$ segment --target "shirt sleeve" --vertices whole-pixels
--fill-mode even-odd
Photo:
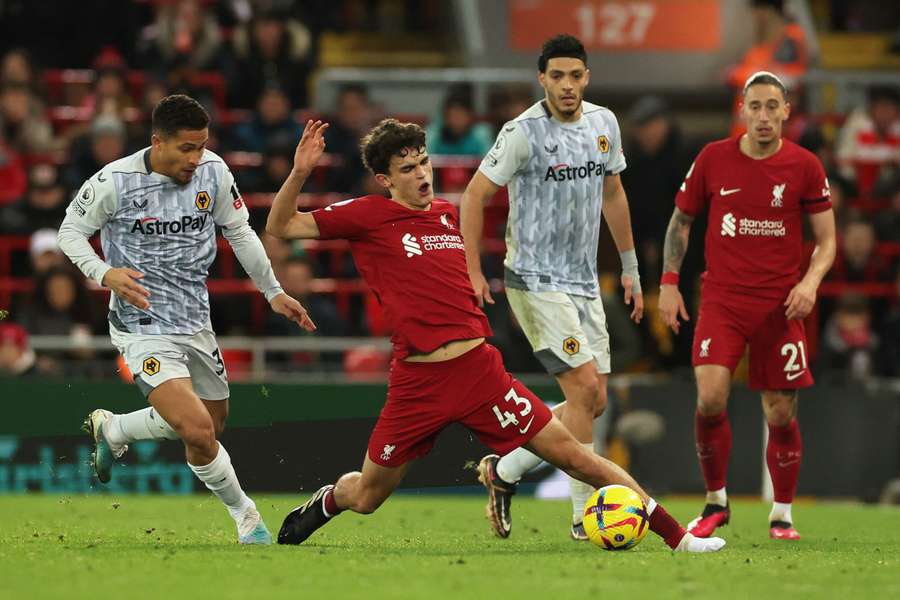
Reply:
[[[247,222],[240,225],[234,225],[222,229],[223,236],[227,239],[240,263],[267,301],[271,301],[276,296],[284,292],[275,276],[269,259],[261,242],[255,232]]]
[[[802,208],[805,213],[810,214],[825,211],[833,207],[830,200],[830,189],[828,180],[821,163],[816,157],[809,157],[809,165],[807,169],[807,179],[803,193],[800,202]]]
[[[705,178],[706,151],[705,147],[691,165],[676,195],[675,201],[676,207],[682,212],[694,217],[706,209],[708,196]]]
[[[621,137],[621,133],[618,122],[614,114],[610,113],[611,123],[611,139],[609,145],[609,158],[605,170],[605,174],[618,175],[626,169],[626,162]]]
[[[116,210],[118,202],[113,177],[101,171],[83,184],[66,209],[66,213],[58,233],[58,241],[60,248],[72,262],[89,278],[102,285],[103,276],[113,267],[102,260],[94,250],[88,240],[111,219]]]
[[[229,168],[223,163],[221,167],[220,184],[213,202],[212,213],[214,223],[224,229],[237,228],[249,222],[249,213],[244,201],[236,185],[234,177]]]
[[[480,164],[479,170],[495,184],[499,186],[505,186],[513,177],[529,160],[531,152],[531,147],[521,125],[511,120],[503,126],[491,148]]]
[[[346,239],[350,240],[363,238],[371,223],[371,218],[366,218],[365,203],[358,199],[351,199],[335,203],[322,209],[315,210],[311,213],[319,229],[319,239]]]

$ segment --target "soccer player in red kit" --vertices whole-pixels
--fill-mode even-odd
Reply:
[[[782,127],[790,112],[783,83],[772,73],[757,72],[746,81],[741,111],[748,132],[742,136],[709,143],[698,155],[676,197],[676,207],[665,238],[659,309],[664,321],[678,334],[680,318],[689,319],[678,285],[678,272],[686,251],[691,224],[698,213],[709,213],[705,244],[706,264],[692,354],[698,389],[696,421],[696,447],[707,490],[704,512],[688,526],[693,534],[704,538],[731,519],[726,490],[726,474],[732,439],[726,410],[732,373],[749,344],[751,388],[761,390],[763,408],[769,431],[766,457],[774,488],[774,503],[769,519],[772,539],[800,539],[790,514],[803,450],[797,420],[797,390],[812,385],[803,320],[814,306],[818,285],[831,266],[835,255],[835,225],[824,168],[813,154],[782,137]],[[801,275],[803,214],[808,216],[816,246],[806,273]]]
[[[296,201],[299,190],[323,153],[325,123],[309,121],[297,148],[292,172],[276,196],[267,223],[267,231],[281,238],[348,239],[358,270],[379,300],[392,330],[393,354],[387,400],[371,435],[361,472],[346,473],[333,485],[322,486],[306,503],[287,514],[278,536],[279,544],[299,544],[344,509],[365,514],[373,512],[388,498],[404,476],[409,462],[429,452],[437,435],[452,422],[460,422],[501,455],[523,445],[572,476],[597,487],[611,483],[627,485],[643,497],[650,529],[678,551],[702,552],[717,551],[726,543],[719,538],[702,539],[689,534],[622,469],[584,448],[532,392],[506,372],[498,351],[484,341],[492,332],[470,284],[456,207],[433,196],[431,168],[422,127],[386,119],[369,132],[360,144],[365,164],[391,196],[372,195],[340,202],[310,213],[297,212]]]

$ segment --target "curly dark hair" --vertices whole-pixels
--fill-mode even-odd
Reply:
[[[178,130],[201,130],[208,127],[210,120],[208,113],[198,101],[184,94],[173,94],[165,97],[157,104],[152,113],[152,132],[165,138],[175,135]]]
[[[410,149],[417,150],[420,154],[426,150],[426,133],[422,127],[413,123],[402,123],[392,118],[381,120],[361,141],[360,148],[364,164],[373,174],[388,174],[391,158],[395,156],[405,157]]]
[[[561,34],[548,39],[543,45],[542,52],[538,59],[538,68],[541,73],[545,73],[549,59],[564,57],[580,59],[587,66],[587,55],[583,44],[574,36],[567,34]]]

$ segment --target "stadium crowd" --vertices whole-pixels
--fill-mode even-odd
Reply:
[[[322,31],[370,27],[372,15],[343,12],[328,2],[289,3],[241,1],[213,3],[190,1],[117,3],[118,15],[82,15],[78,22],[121,17],[130,26],[90,48],[88,56],[72,56],[63,43],[41,48],[4,42],[0,69],[0,308],[9,313],[0,323],[0,373],[112,375],[111,363],[93,360],[91,350],[35,352],[29,348],[29,335],[63,335],[78,340],[106,332],[105,293],[89,286],[56,246],[56,232],[71,197],[101,166],[148,145],[151,108],[166,94],[181,92],[199,99],[212,116],[210,149],[222,155],[234,173],[260,233],[272,195],[290,171],[295,144],[311,111],[310,77],[317,65]],[[861,378],[900,374],[900,87],[868,88],[865,101],[849,114],[806,114],[799,87],[787,136],[819,155],[828,172],[839,231],[838,258],[820,292],[820,307],[808,320],[816,368],[823,374],[838,372]],[[622,178],[632,205],[632,219],[649,307],[653,308],[661,267],[661,248],[676,191],[704,140],[688,139],[666,99],[649,95],[620,110],[628,167]],[[308,307],[323,336],[386,335],[376,299],[361,285],[345,245],[325,243],[292,244],[263,235],[264,243],[284,289]],[[496,88],[488,115],[475,112],[472,90],[464,85],[451,87],[440,107],[423,107],[422,114],[401,116],[427,125],[438,194],[457,199],[501,126],[535,101],[528,89]],[[312,207],[379,190],[363,167],[358,150],[359,137],[390,110],[373,102],[365,85],[346,85],[340,91],[328,119],[327,158],[304,191],[303,204]],[[652,371],[689,365],[691,328],[674,338],[652,309],[639,329],[630,324],[616,286],[618,265],[600,259],[613,351],[613,371]],[[223,245],[210,279],[213,325],[220,335],[306,335],[286,321],[270,319],[227,246]],[[510,371],[542,371],[504,301],[486,309]],[[505,198],[496,197],[486,217],[485,273],[501,282]],[[695,302],[703,263],[701,226],[682,271],[683,292]],[[287,369],[303,369],[317,358],[305,353],[287,353],[277,358]],[[43,22],[62,27],[65,11]],[[603,104],[603,96],[589,91],[587,99]],[[615,257],[610,239],[604,251]],[[423,20],[409,27],[432,26]]]

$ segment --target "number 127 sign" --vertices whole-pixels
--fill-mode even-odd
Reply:
[[[568,32],[577,36],[588,50],[707,51],[720,47],[720,0],[510,0],[510,43],[513,49],[527,51],[538,49],[547,38],[559,33]]]

